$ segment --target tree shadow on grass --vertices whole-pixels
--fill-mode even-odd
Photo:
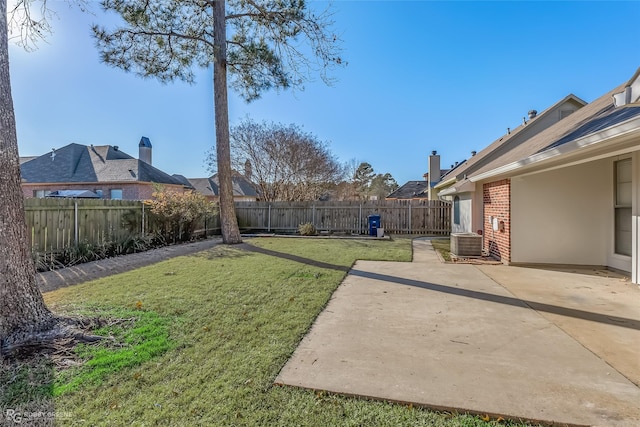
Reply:
[[[189,255],[189,256],[200,257],[210,260],[214,260],[224,258],[240,258],[260,254],[288,260],[319,268],[330,269],[345,272],[349,271],[351,267],[337,265],[323,262],[299,256],[263,248],[246,243],[243,243],[231,246],[220,245],[208,250]]]
[[[244,247],[247,244],[239,244],[237,245],[218,245],[210,249],[187,255],[186,256],[199,258],[203,258],[208,260],[227,259],[232,259],[248,257],[254,255],[246,251]]]
[[[346,272],[350,271],[350,267],[342,266],[323,262],[286,253],[279,252],[259,247],[244,243],[235,246],[245,251],[249,252],[272,256],[293,261],[316,267]]]

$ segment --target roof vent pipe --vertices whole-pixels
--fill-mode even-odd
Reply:
[[[113,146],[114,151],[118,151],[119,150],[119,146]]]
[[[476,155],[477,153],[475,150],[473,151],[471,151],[471,155],[472,157]]]
[[[511,132],[510,133],[511,130],[508,126],[507,131],[507,133],[510,134]]]
[[[435,151],[434,149],[431,153],[431,155],[435,156],[437,153],[436,149]]]
[[[536,117],[537,115],[537,110],[533,109],[528,112],[529,119],[532,119]]]

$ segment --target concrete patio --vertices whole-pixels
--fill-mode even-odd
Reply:
[[[440,263],[428,240],[414,240],[414,261],[410,263],[358,261],[351,270],[294,354],[276,378],[276,383],[344,394],[415,404],[431,408],[564,425],[640,426],[640,290],[619,275],[584,271],[560,271],[501,266],[480,266]]]

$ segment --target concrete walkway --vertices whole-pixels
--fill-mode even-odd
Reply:
[[[640,426],[640,389],[636,382],[639,377],[640,310],[634,312],[634,304],[640,300],[640,290],[616,278],[598,277],[589,281],[579,277],[569,284],[554,287],[562,277],[551,272],[502,266],[481,266],[440,263],[428,240],[415,240],[413,263],[358,261],[349,273],[296,351],[276,379],[276,383],[345,394],[411,403],[437,409],[467,412],[565,425]],[[590,302],[566,300],[563,288],[575,291],[575,286],[586,286],[592,290],[581,295]],[[622,310],[626,299],[633,299],[633,303]]]

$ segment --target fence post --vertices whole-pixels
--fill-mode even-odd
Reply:
[[[409,217],[408,220],[409,230],[409,234],[412,234],[413,231],[412,226],[412,207],[411,200],[408,205],[408,213]]]
[[[315,204],[313,204],[312,207],[312,223],[314,226],[315,228]]]
[[[78,205],[77,200],[74,200],[74,242],[77,247],[78,245]]]
[[[271,224],[271,204],[269,204],[268,207],[268,232],[270,232]]]
[[[143,237],[145,233],[145,210],[144,201],[142,201],[142,210],[141,231]]]
[[[359,207],[359,227],[358,234],[362,234],[362,205],[360,202]]]

